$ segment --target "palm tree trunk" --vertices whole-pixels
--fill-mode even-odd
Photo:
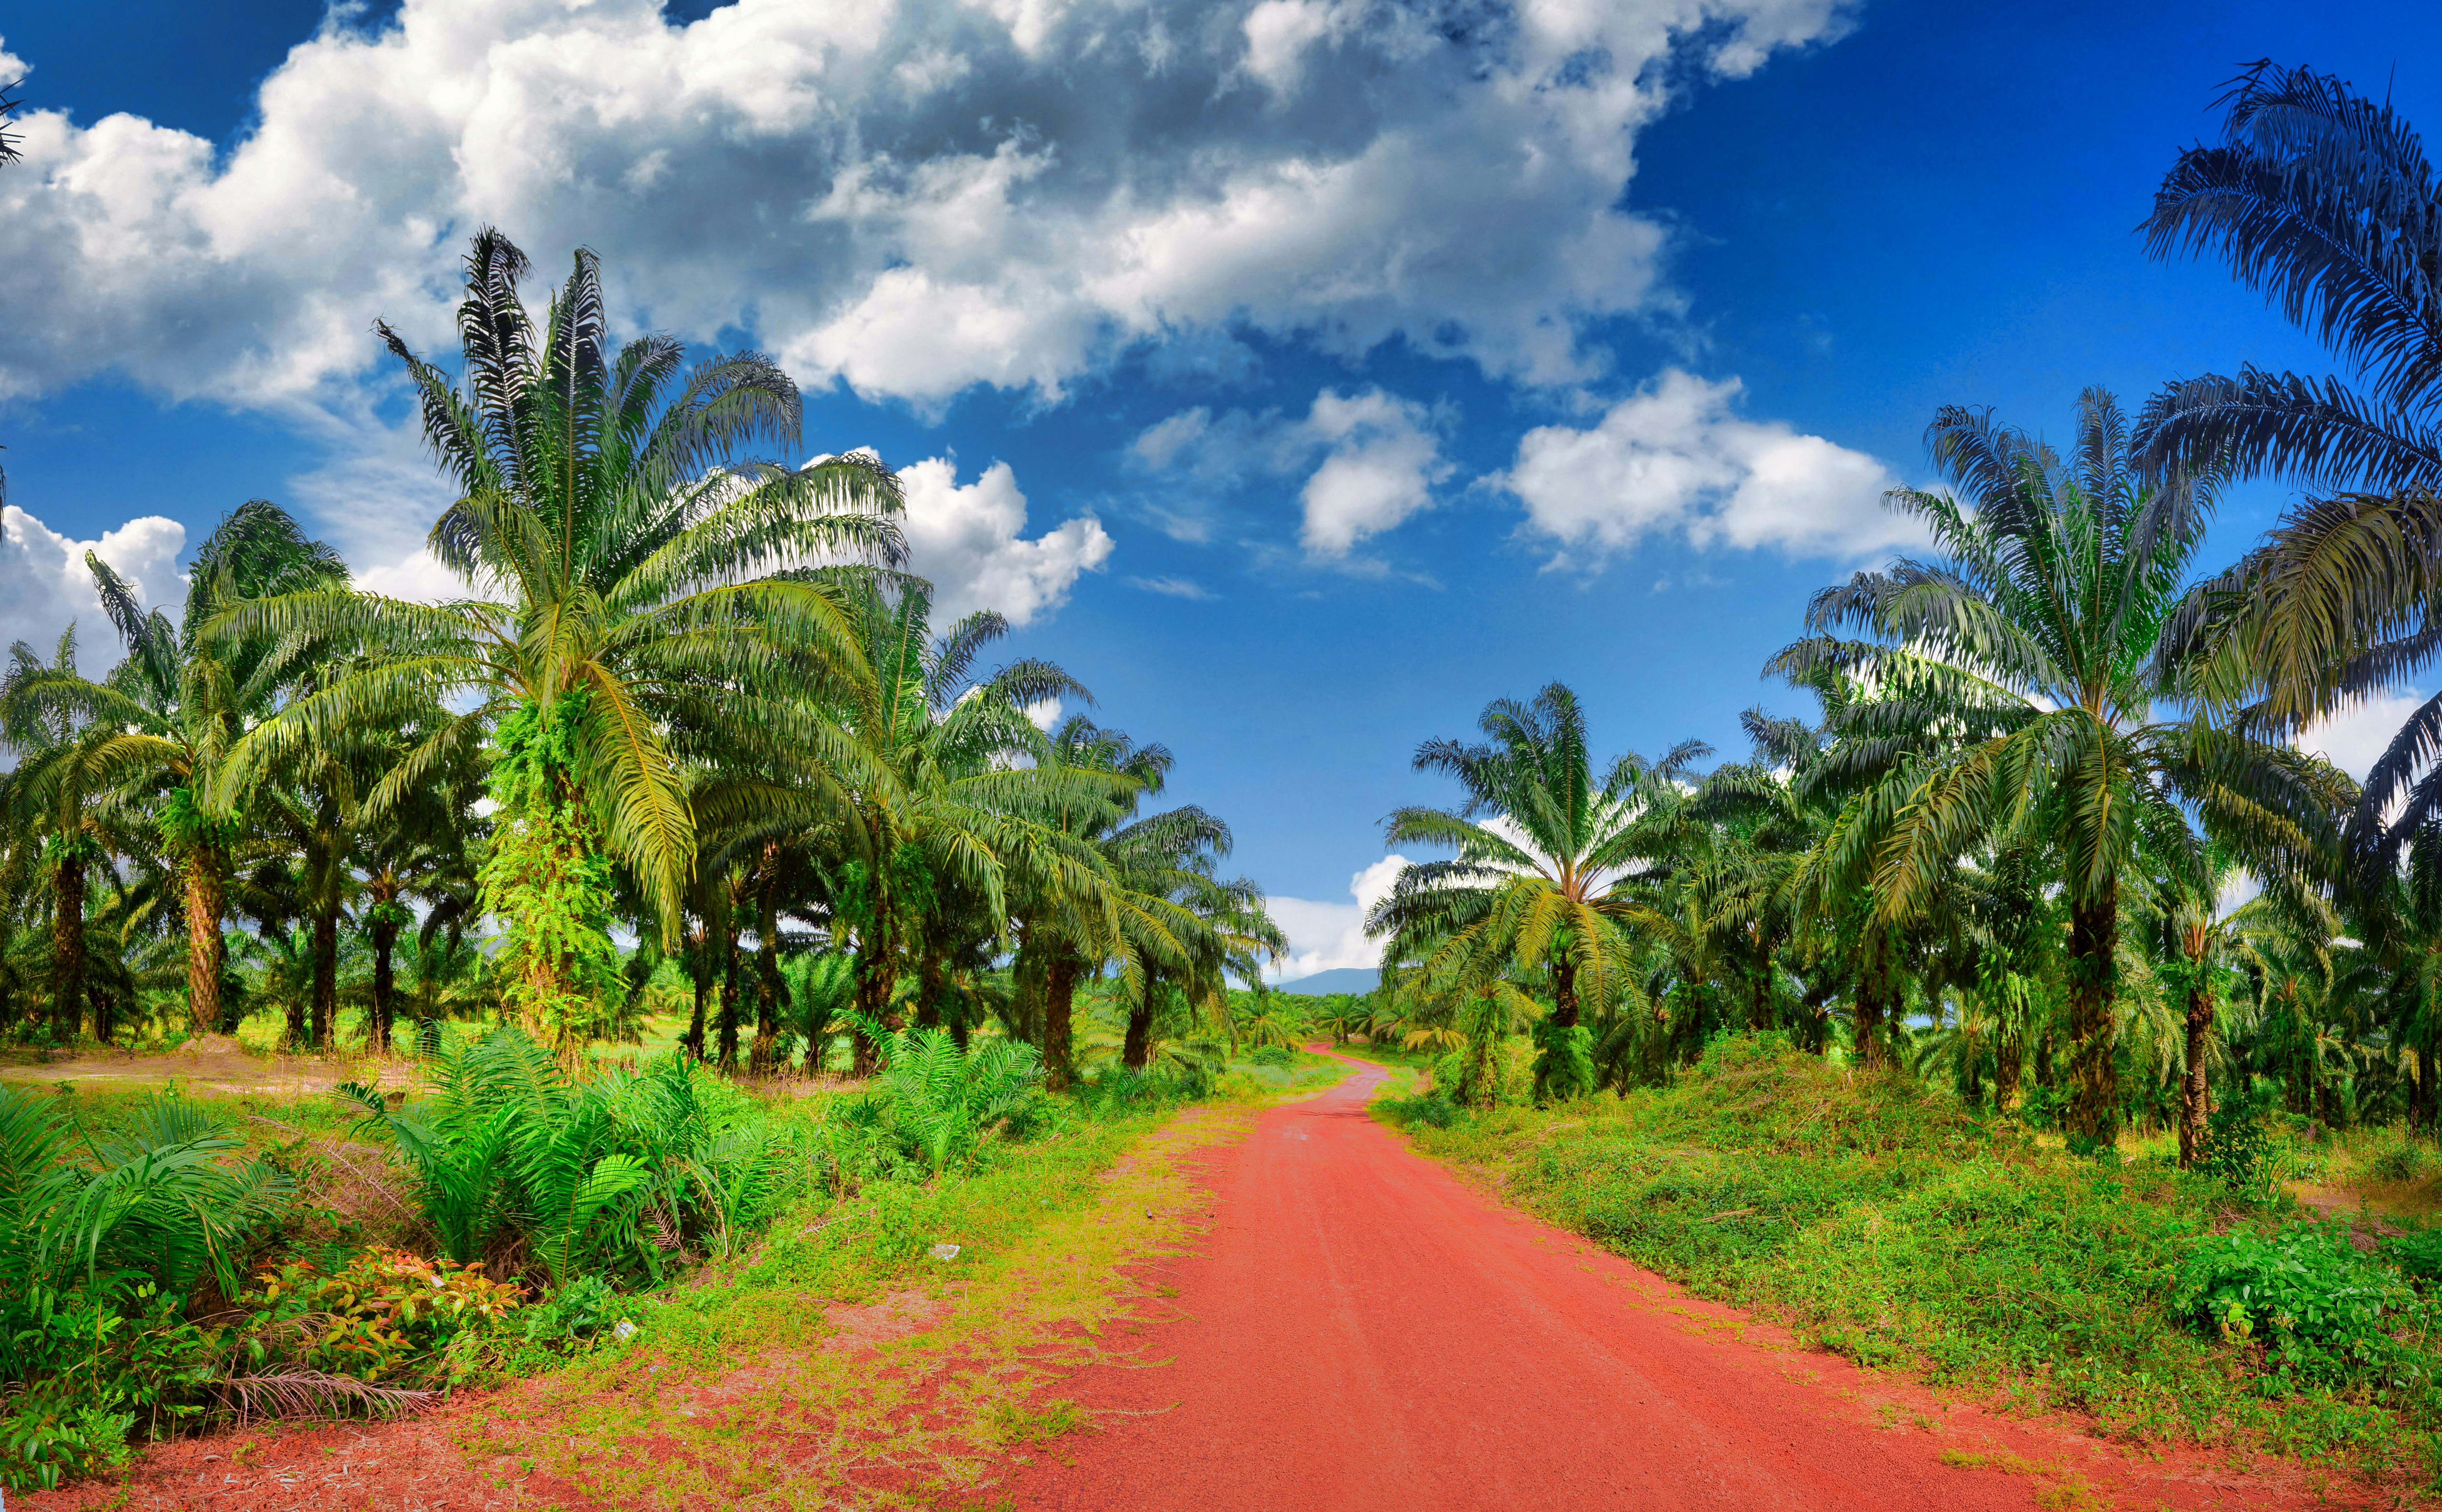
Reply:
[[[852,1076],[869,1077],[879,1066],[879,1047],[864,1026],[867,1024],[888,1028],[889,1008],[896,983],[896,943],[883,920],[887,917],[877,899],[872,924],[859,932],[855,958],[855,1003],[861,1021],[852,1031]]]
[[[1576,969],[1575,962],[1562,952],[1555,956],[1552,965],[1555,1008],[1551,1022],[1556,1029],[1574,1029],[1579,1022],[1579,1004],[1575,983]]]
[[[219,857],[208,849],[200,847],[189,852],[183,871],[183,887],[188,940],[187,976],[191,1028],[198,1036],[221,1030],[221,979],[225,963],[225,943],[221,926],[225,896],[219,871]]]
[[[2416,1072],[2413,1084],[2415,1091],[2414,1121],[2415,1126],[2431,1133],[2436,1126],[2436,1036],[2429,1016],[2427,1033],[2418,1048]]]
[[[2212,1105],[2206,1067],[2208,1042],[2215,1010],[2209,986],[2200,982],[2189,992],[2185,1018],[2185,1047],[2186,1067],[2181,1089],[2181,1120],[2179,1132],[2179,1164],[2182,1169],[2192,1169],[2204,1144]]]
[[[775,1055],[782,986],[778,961],[777,922],[778,847],[775,843],[767,843],[763,854],[756,898],[756,926],[758,941],[756,958],[756,1028],[749,1067],[757,1077],[775,1071]]]
[[[693,1007],[689,1029],[684,1041],[690,1052],[698,1061],[703,1060],[707,1022],[707,1002],[711,990],[711,978],[708,973],[699,970],[692,973]]]
[[[1018,949],[1011,967],[1012,998],[1011,1010],[1011,1029],[1016,1038],[1040,1048],[1044,1040],[1043,1015],[1048,978],[1045,948],[1031,938],[1030,926],[1022,921],[1018,928]]]
[[[1153,1006],[1154,981],[1149,973],[1141,997],[1130,1007],[1123,1047],[1122,1064],[1131,1070],[1143,1071],[1149,1061],[1150,1032],[1154,1011]]]
[[[335,1032],[338,920],[336,908],[318,908],[312,926],[312,1042],[317,1048],[329,1048]]]
[[[375,912],[371,932],[374,957],[369,1045],[375,1053],[386,1053],[392,1048],[395,1011],[394,951],[401,924],[384,907]]]
[[[1055,1091],[1066,1091],[1073,1082],[1072,1013],[1074,990],[1084,963],[1065,954],[1048,963],[1043,1053],[1048,1089]]]
[[[1885,1030],[1895,997],[1889,939],[1880,929],[1873,929],[1861,949],[1852,1011],[1856,1063],[1861,1070],[1882,1069],[1885,1062]]]
[[[2003,1026],[1996,1035],[1996,1067],[1993,1106],[1997,1113],[2008,1114],[2016,1106],[2023,1071],[2023,1030]]]
[[[744,989],[741,956],[735,928],[726,936],[720,984],[720,1004],[718,1027],[718,1062],[723,1069],[733,1071],[738,1067],[739,1045],[740,1000]]]
[[[2116,1144],[2118,1097],[2112,1016],[2116,973],[2117,907],[2114,899],[2072,903],[2069,952],[2069,1102],[2066,1122],[2068,1133],[2100,1146]]]
[[[52,1011],[54,1038],[63,1044],[74,1041],[82,1021],[86,962],[84,920],[85,865],[72,847],[81,837],[71,834],[55,869],[52,940]]]
[[[915,1026],[920,1029],[938,1028],[941,1025],[940,1000],[947,979],[946,956],[928,940],[919,958]]]

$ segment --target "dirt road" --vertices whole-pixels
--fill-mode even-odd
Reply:
[[[1143,1326],[1139,1368],[1096,1367],[1058,1389],[1095,1412],[1104,1430],[1054,1439],[1010,1485],[1017,1508],[1057,1512],[1455,1512],[1459,1509],[1897,1508],[1985,1509],[2306,1505],[2303,1485],[2238,1476],[2204,1457],[2144,1463],[2060,1429],[1999,1418],[1874,1377],[1685,1296],[1661,1280],[1478,1194],[1370,1119],[1363,1106],[1385,1073],[1370,1066],[1321,1097],[1277,1108],[1208,1168],[1213,1227],[1203,1245],[1151,1276],[1175,1290],[1175,1316]]]

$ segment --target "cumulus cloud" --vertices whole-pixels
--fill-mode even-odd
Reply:
[[[1409,860],[1394,853],[1352,875],[1349,902],[1321,902],[1277,896],[1267,900],[1267,909],[1291,944],[1291,955],[1265,970],[1266,979],[1276,982],[1293,980],[1332,969],[1379,967],[1381,942],[1365,935],[1362,922],[1367,912],[1390,893]]]
[[[1312,556],[1343,558],[1359,539],[1393,529],[1431,501],[1431,486],[1446,479],[1454,468],[1439,455],[1439,444],[1422,406],[1392,397],[1377,388],[1347,398],[1328,390],[1318,395],[1304,428],[1307,434],[1329,452],[1301,491],[1305,515],[1300,541]]]
[[[0,178],[0,392],[45,392],[113,369],[167,394],[265,405],[322,399],[374,360],[366,324],[383,314],[422,345],[445,344],[465,237],[492,222],[549,260],[582,243],[608,252],[617,319],[701,339],[747,329],[806,381],[933,404],[979,382],[1052,396],[1136,343],[1239,326],[1354,355],[1391,339],[1537,384],[1585,380],[1603,361],[1579,339],[1590,321],[1663,308],[1661,227],[1623,207],[1637,132],[1667,107],[1673,80],[1750,73],[1775,49],[1834,37],[1846,25],[1841,0],[1637,0],[1456,12],[1326,0],[881,0],[847,6],[738,0],[683,27],[666,22],[659,0],[414,0],[369,29],[341,9],[263,82],[253,131],[227,148],[125,113],[81,124],[55,111],[21,117],[26,162]],[[0,75],[42,63],[0,55]]]
[[[1454,416],[1374,387],[1348,395],[1328,388],[1318,392],[1305,418],[1293,421],[1275,411],[1230,410],[1216,417],[1204,406],[1180,411],[1144,429],[1127,448],[1128,462],[1193,496],[1242,485],[1248,477],[1306,475],[1300,495],[1303,512],[1300,541],[1310,558],[1343,563],[1358,541],[1394,529],[1432,501],[1431,489],[1449,478],[1455,468],[1441,453],[1441,437]],[[1180,510],[1173,517],[1194,520],[1194,528],[1172,532],[1199,539],[1204,523]]]
[[[53,530],[16,506],[0,506],[0,647],[23,639],[47,661],[61,633],[74,621],[78,631],[80,667],[90,676],[116,665],[122,655],[117,632],[103,613],[84,556],[90,549],[127,580],[141,604],[170,608],[173,617],[184,601],[185,584],[175,565],[186,541],[183,525],[153,515],[133,519],[93,540],[79,540]]]
[[[1634,548],[1647,535],[1679,536],[1697,547],[1775,548],[1792,555],[1863,557],[1923,539],[1917,525],[1882,508],[1882,495],[1899,482],[1880,461],[1781,423],[1745,419],[1736,411],[1739,379],[1713,382],[1672,369],[1610,409],[1591,429],[1549,425],[1525,433],[1510,468],[1489,480],[1523,503],[1529,532],[1556,545],[1552,566],[1594,566]]]
[[[1026,501],[1008,464],[997,462],[972,483],[958,485],[955,462],[935,457],[902,470],[906,507],[903,528],[910,550],[912,570],[935,584],[937,618],[941,623],[977,609],[994,609],[1019,627],[1062,606],[1081,574],[1100,569],[1113,551],[1113,539],[1092,515],[1076,517],[1032,540],[1020,537],[1028,519]]]

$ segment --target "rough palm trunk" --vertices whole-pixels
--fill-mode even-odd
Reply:
[[[319,908],[313,920],[311,942],[312,956],[311,1042],[319,1049],[329,1049],[335,1032],[338,923],[337,908]]]
[[[724,1069],[734,1071],[738,1066],[739,1045],[740,1001],[744,989],[738,938],[734,929],[725,937],[720,981],[720,1002],[718,1028],[718,1063]]]
[[[1149,978],[1140,998],[1130,1007],[1123,1046],[1122,1064],[1129,1069],[1142,1071],[1149,1063],[1150,1034],[1154,1013],[1153,1001],[1154,984]]]
[[[2066,1127],[2069,1135],[2102,1147],[2116,1143],[2118,1101],[2112,1015],[2116,973],[2117,907],[2111,898],[2071,905],[2069,1005],[2070,1062],[2068,1068],[2069,1099]]]
[[[2430,1027],[2418,1049],[2416,1070],[2414,1082],[2414,1120],[2415,1126],[2431,1133],[2436,1127],[2436,1037]]]
[[[1043,1009],[1046,993],[1046,949],[1032,938],[1028,925],[1021,923],[1018,930],[1019,946],[1011,968],[1012,998],[1011,1006],[1012,1030],[1017,1039],[1040,1048],[1043,1043]]]
[[[394,954],[400,924],[387,907],[376,910],[370,932],[374,957],[372,982],[372,1000],[369,1029],[369,1047],[377,1053],[386,1053],[392,1048],[395,1015],[395,987]]]
[[[1048,963],[1046,977],[1044,1037],[1041,1048],[1048,1089],[1060,1092],[1068,1088],[1073,1081],[1072,1014],[1074,991],[1084,963],[1064,955]]]
[[[2016,1106],[2023,1074],[2023,1034],[2006,1028],[1996,1036],[1994,1104],[1996,1112],[2008,1114]]]
[[[768,879],[758,901],[758,942],[756,957],[756,1031],[749,1066],[757,1076],[777,1070],[776,1043],[783,989],[778,955],[775,886]]]
[[[86,968],[84,919],[85,869],[83,860],[65,847],[55,870],[52,933],[52,1010],[54,1037],[63,1044],[74,1041],[82,1022]]]
[[[1564,954],[1558,954],[1553,960],[1552,971],[1555,1009],[1550,1022],[1554,1028],[1565,1029],[1576,1027],[1579,1020],[1579,1004],[1576,986],[1576,965]]]
[[[221,979],[225,965],[225,943],[221,926],[225,901],[219,870],[219,857],[202,849],[189,855],[183,870],[183,889],[188,942],[187,976],[191,1022],[195,1035],[218,1032],[222,1022]]]
[[[2212,1104],[2206,1067],[2208,1043],[2215,1011],[2210,988],[2200,983],[2189,991],[2185,1015],[2185,1072],[2182,1080],[2179,1139],[2179,1164],[2182,1169],[2193,1167],[2204,1144]]]
[[[877,931],[860,939],[856,962],[855,1000],[859,1021],[852,1029],[852,1076],[870,1077],[879,1066],[879,1045],[864,1027],[868,1024],[886,1027],[896,974],[891,962],[893,951],[887,939]]]
[[[947,982],[947,961],[942,953],[928,943],[919,959],[917,994],[914,1020],[915,1027],[921,1029],[939,1028],[941,1024],[940,1001]]]
[[[1857,1066],[1868,1070],[1884,1068],[1886,1062],[1885,1039],[1886,1026],[1898,996],[1892,975],[1888,940],[1877,930],[1870,935],[1861,954],[1852,1008]]]
[[[711,977],[707,972],[699,969],[691,973],[693,991],[693,1009],[685,1041],[690,1053],[699,1061],[703,1060],[707,1027],[707,1004],[711,990]]]

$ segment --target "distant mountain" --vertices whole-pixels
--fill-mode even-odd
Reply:
[[[1345,993],[1360,994],[1372,992],[1378,983],[1378,970],[1374,968],[1343,968],[1324,971],[1277,985],[1278,990],[1294,993],[1316,995]]]

